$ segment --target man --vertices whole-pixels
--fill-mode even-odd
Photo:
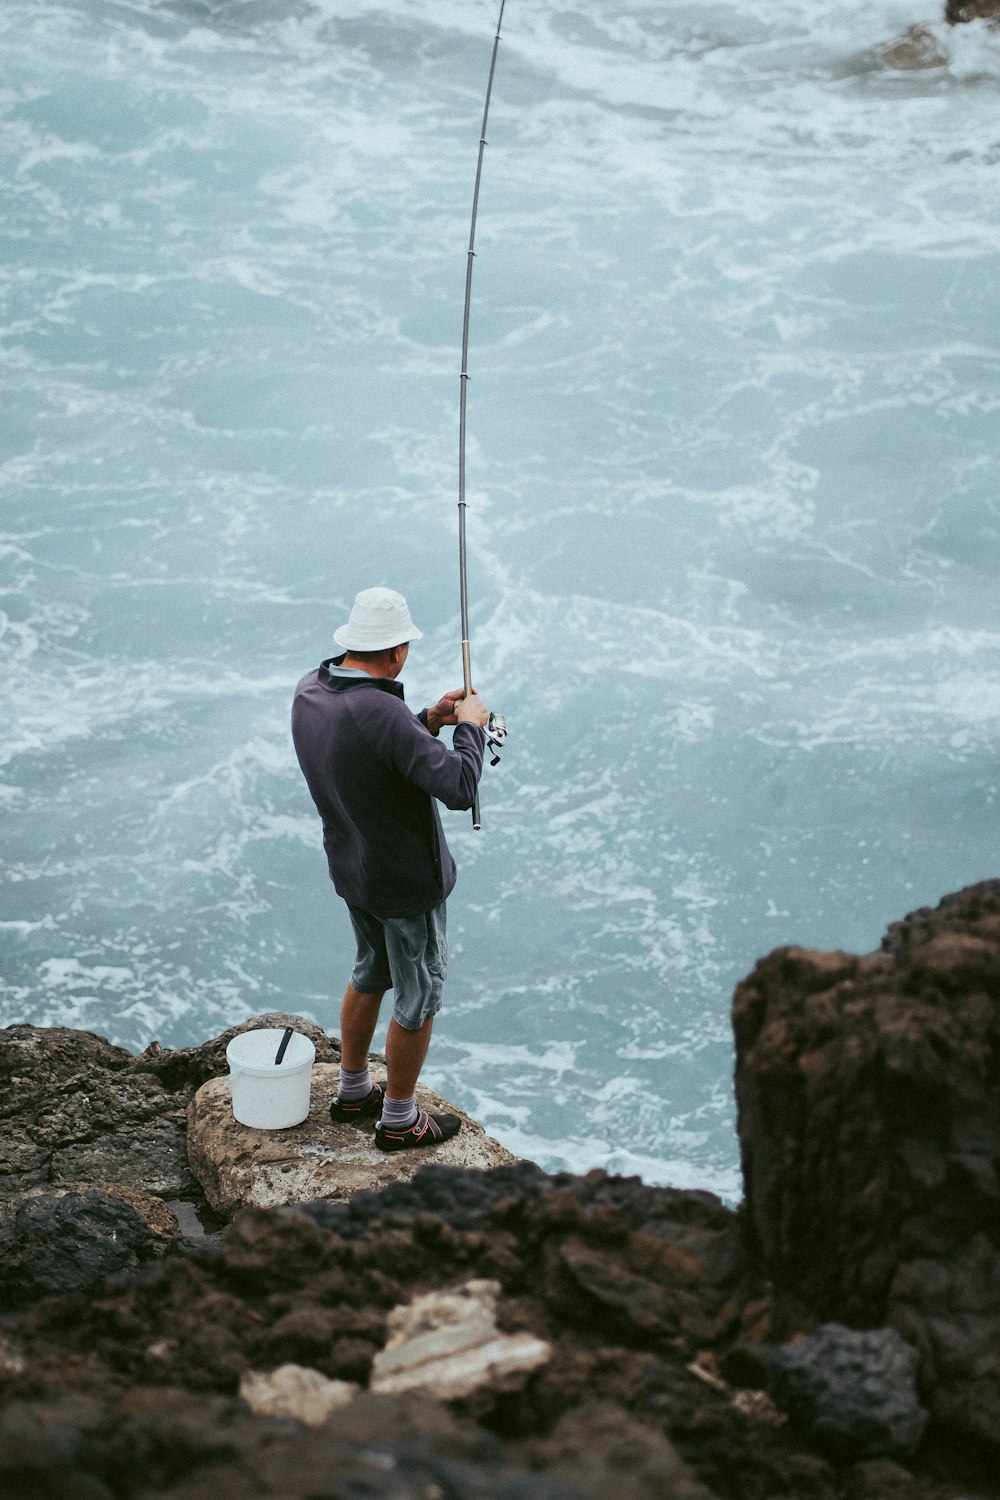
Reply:
[[[457,874],[443,834],[436,798],[452,809],[470,809],[482,769],[487,710],[476,693],[450,692],[416,717],[405,705],[400,676],[411,642],[421,638],[402,595],[385,588],[370,588],[357,594],[348,622],[333,633],[342,654],[329,659],[299,682],[292,709],[292,735],[299,763],[320,816],[331,878],[348,907],[357,945],[357,959],[341,1005],[341,1067],[338,1093],[330,1108],[333,1120],[360,1123],[375,1118],[375,1144],[385,1152],[432,1146],[457,1134],[461,1121],[453,1114],[432,1115],[416,1108],[415,1087],[425,1058],[447,970],[446,903]],[[394,989],[394,1009],[386,1041],[387,1077],[385,1090],[369,1078],[368,1057],[384,991]],[[453,750],[438,739],[440,728],[454,724]]]

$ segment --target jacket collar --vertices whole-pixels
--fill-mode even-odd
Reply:
[[[318,684],[330,692],[352,691],[359,689],[372,688],[389,693],[401,699],[405,697],[403,684],[397,680],[373,677],[367,674],[360,676],[342,676],[330,671],[330,667],[338,665],[343,659],[343,655],[337,657],[329,658],[322,662],[318,670]]]

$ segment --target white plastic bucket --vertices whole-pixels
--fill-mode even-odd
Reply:
[[[233,1113],[238,1122],[261,1130],[274,1130],[288,1128],[303,1122],[309,1114],[311,1074],[315,1053],[314,1043],[304,1035],[293,1031],[280,1065],[276,1065],[275,1058],[284,1035],[282,1028],[262,1028],[238,1034],[227,1044],[226,1055],[229,1063]]]

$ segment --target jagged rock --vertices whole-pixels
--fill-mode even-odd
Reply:
[[[560,1246],[558,1257],[559,1271],[576,1297],[608,1315],[610,1322],[617,1321],[623,1332],[632,1337],[637,1333],[648,1336],[667,1331],[672,1323],[672,1300],[669,1288],[646,1276],[637,1275],[630,1271],[619,1250],[593,1247],[571,1236]]]
[[[6,1500],[242,1500],[250,1493],[279,1500],[372,1493],[407,1500],[448,1493],[502,1500],[701,1500],[955,1500],[959,1493],[993,1493],[999,1449],[1000,1245],[997,1183],[1000,1033],[1000,885],[987,882],[893,927],[880,952],[864,957],[782,950],[761,964],[736,995],[740,1129],[748,1198],[737,1214],[706,1193],[650,1188],[633,1178],[549,1176],[527,1162],[471,1172],[433,1152],[405,1154],[406,1176],[384,1188],[275,1210],[243,1209],[225,1231],[114,1277],[88,1291],[79,1282],[6,1318],[0,1343],[0,1492]],[[182,1110],[198,1085],[223,1068],[226,1036],[176,1055],[153,1047],[137,1060],[93,1036],[14,1027],[0,1034],[0,1235],[53,1187],[68,1210],[74,1147],[95,1167],[111,1158],[122,1167],[113,1212],[145,1170],[125,1176],[132,1131]],[[500,1284],[498,1327],[554,1349],[513,1391],[484,1385],[450,1402],[362,1392],[318,1426],[253,1412],[235,1393],[259,1373],[294,1363],[298,1382],[368,1384],[386,1345],[392,1308],[481,1279]],[[932,1412],[927,1436],[911,1459],[832,1458],[758,1388],[770,1379],[773,1345],[826,1322],[893,1327],[919,1354],[920,1395]],[[335,1133],[324,1112],[334,1077],[322,1088],[321,1152]],[[144,1243],[177,1244],[166,1223]],[[296,1024],[300,1018],[264,1016],[243,1025]]]
[[[100,1483],[117,1500],[244,1500],[248,1494],[292,1500],[368,1492],[424,1500],[434,1485],[447,1494],[530,1500],[676,1500],[695,1483],[731,1500],[838,1500],[843,1490],[833,1466],[802,1437],[740,1405],[729,1388],[690,1373],[693,1357],[711,1367],[700,1337],[705,1326],[718,1328],[717,1353],[745,1326],[742,1309],[758,1307],[762,1291],[741,1249],[738,1216],[705,1194],[653,1188],[601,1173],[553,1178],[526,1162],[481,1173],[433,1164],[381,1191],[276,1210],[244,1210],[219,1237],[100,1293],[45,1299],[4,1327],[15,1356],[0,1372],[0,1495],[73,1497]],[[316,1429],[252,1413],[235,1395],[245,1374],[294,1362],[332,1379],[367,1384],[394,1306],[472,1279],[495,1280],[503,1286],[498,1325],[551,1343],[556,1353],[516,1391],[479,1390],[448,1407],[421,1397],[388,1398],[365,1391]],[[609,1279],[617,1256],[629,1276],[666,1290],[664,1320],[645,1328],[616,1315],[612,1301],[584,1299],[563,1277],[559,1248],[568,1241],[604,1252]],[[914,1480],[908,1500],[954,1500],[960,1490]],[[88,1393],[86,1413],[62,1399],[70,1392]],[[17,1490],[30,1457],[33,1490]],[[883,1500],[873,1487],[855,1500]]]
[[[239,1393],[255,1415],[291,1418],[308,1426],[320,1426],[336,1410],[352,1401],[360,1389],[355,1383],[329,1379],[313,1369],[293,1364],[285,1364],[270,1372],[250,1371],[241,1375]]]
[[[1000,0],[947,0],[945,15],[947,22],[953,25],[971,22],[978,19],[993,20],[1000,19]]]
[[[132,1054],[94,1033],[59,1027],[43,1028],[25,1023],[0,1029],[0,1098],[3,1102],[3,1117],[18,1102],[14,1096],[19,1093],[27,1096],[97,1070],[122,1071],[135,1061]]]
[[[31,1188],[18,1197],[0,1201],[0,1230],[14,1219],[20,1206],[30,1200],[43,1197],[52,1202],[60,1197],[94,1190],[118,1199],[137,1212],[155,1236],[167,1241],[176,1235],[179,1227],[177,1217],[164,1200],[146,1191],[122,1184],[97,1181],[69,1183],[50,1188],[42,1187]]]
[[[154,1235],[164,1240],[171,1240],[178,1232],[178,1220],[174,1212],[162,1199],[147,1191],[121,1183],[106,1183],[98,1181],[86,1185],[118,1198],[137,1212],[144,1220]],[[85,1185],[75,1184],[70,1186],[69,1191],[78,1191]]]
[[[771,1354],[768,1390],[776,1405],[820,1446],[837,1457],[861,1460],[909,1456],[917,1448],[928,1414],[918,1402],[915,1383],[918,1353],[890,1328],[862,1332],[829,1323],[813,1333],[777,1349]]]
[[[185,1145],[187,1103],[200,1083],[228,1071],[224,1050],[234,1034],[266,1025],[292,1025],[315,1040],[318,1057],[331,1060],[337,1057],[337,1047],[312,1023],[300,1017],[272,1013],[252,1018],[197,1047],[168,1051],[154,1043],[138,1058],[92,1033],[18,1025],[0,1029],[0,1202],[16,1200],[32,1188],[72,1187],[78,1183],[113,1185],[174,1199],[198,1191],[189,1169]]]
[[[457,1136],[432,1150],[383,1153],[374,1146],[371,1125],[366,1129],[331,1122],[328,1105],[336,1092],[339,1068],[328,1063],[313,1066],[309,1117],[300,1125],[283,1130],[261,1131],[239,1124],[233,1117],[229,1079],[214,1079],[203,1085],[194,1097],[188,1113],[187,1148],[190,1165],[214,1210],[226,1218],[245,1206],[270,1207],[319,1199],[345,1200],[364,1189],[378,1188],[413,1175],[433,1155],[435,1162],[483,1169],[512,1162],[516,1159],[477,1124],[439,1096],[420,1086],[417,1091],[418,1108],[462,1114],[463,1127]],[[375,1066],[372,1077],[384,1082],[384,1069]]]
[[[112,1273],[132,1270],[163,1253],[163,1237],[154,1233],[140,1213],[119,1196],[87,1187],[78,1192],[44,1193],[27,1197],[0,1229],[0,1308],[9,1310],[51,1294],[92,1289]]]
[[[193,1187],[184,1149],[184,1098],[173,1097],[155,1078],[131,1073],[132,1055],[94,1035],[20,1025],[0,1030],[0,1199],[18,1198],[31,1188],[98,1182],[120,1184],[164,1196],[178,1196]]]
[[[370,1384],[372,1391],[393,1396],[415,1390],[442,1401],[457,1400],[485,1386],[498,1390],[513,1390],[523,1385],[528,1375],[551,1358],[551,1345],[529,1333],[501,1334],[496,1322],[500,1283],[490,1280],[472,1280],[453,1290],[429,1293],[393,1310],[387,1319],[388,1338],[384,1349],[375,1357]]]
[[[288,1025],[312,1040],[316,1049],[316,1061],[322,1063],[339,1061],[339,1042],[327,1036],[323,1029],[306,1018],[288,1013],[273,1012],[255,1016],[229,1028],[218,1036],[200,1045],[179,1049],[163,1049],[156,1041],[136,1058],[130,1059],[130,1072],[151,1074],[171,1091],[185,1091],[190,1095],[208,1079],[227,1075],[229,1070],[226,1052],[229,1042],[236,1036],[251,1030],[273,1028],[284,1030]]]
[[[685,1347],[690,1355],[732,1333],[739,1322],[750,1269],[741,1253],[733,1215],[713,1195],[695,1191],[684,1193],[666,1188],[655,1205],[650,1201],[642,1224],[607,1236],[579,1235],[571,1220],[564,1237],[549,1249],[546,1270],[550,1292],[563,1317],[599,1328],[607,1338],[631,1344],[666,1344]]]
[[[1000,1193],[1000,882],[989,881],[947,898],[934,910],[920,910],[890,928],[879,952],[862,957],[785,948],[768,955],[736,990],[733,1012],[737,1046],[736,1086],[747,1226],[775,1284],[775,1333],[781,1339],[809,1320],[842,1322],[857,1327],[894,1326],[921,1354],[921,1378],[937,1428],[994,1461],[1000,1452]]]

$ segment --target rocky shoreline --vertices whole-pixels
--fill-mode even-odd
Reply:
[[[435,1161],[379,1190],[214,1218],[189,1164],[185,1141],[198,1089],[224,1074],[227,1034],[201,1047],[132,1055],[89,1033],[15,1025],[0,1032],[0,1493],[8,1500],[226,1500],[253,1495],[302,1500],[347,1496],[669,1500],[946,1499],[1000,1495],[1000,882],[984,882],[891,926],[879,951],[862,957],[781,948],[762,960],[734,995],[737,1108],[746,1199],[735,1212],[708,1193],[655,1187],[602,1174],[548,1176],[526,1161],[478,1169]],[[316,1031],[319,1063],[336,1066],[336,1046]]]

